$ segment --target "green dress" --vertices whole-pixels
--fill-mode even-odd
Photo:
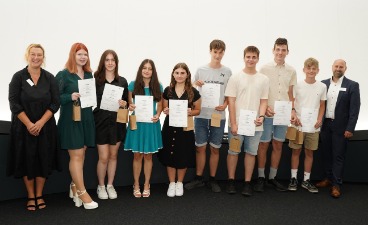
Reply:
[[[80,78],[78,75],[70,73],[68,70],[64,69],[55,76],[59,86],[61,108],[60,106],[60,116],[58,122],[58,129],[60,140],[61,145],[61,149],[71,150],[83,148],[84,146],[91,147],[95,147],[95,126],[94,119],[92,111],[92,107],[81,108],[81,121],[76,122],[72,120],[73,102],[71,96],[72,92],[79,92],[78,87],[78,81]],[[92,73],[85,72],[84,79],[89,79],[93,78]]]

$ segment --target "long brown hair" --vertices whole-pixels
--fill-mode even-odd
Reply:
[[[85,72],[92,72],[90,65],[90,60],[88,50],[86,46],[82,43],[74,43],[71,48],[69,53],[69,57],[65,65],[65,68],[71,73],[75,73],[75,74],[79,71],[77,70],[76,57],[76,52],[82,49],[86,51],[88,55],[88,59],[85,65],[82,67]]]
[[[177,82],[176,81],[174,77],[174,73],[176,69],[181,68],[185,70],[187,74],[187,77],[185,81],[185,85],[184,90],[187,92],[188,96],[188,101],[191,108],[193,104],[193,102],[194,94],[192,88],[191,78],[191,74],[189,69],[186,63],[181,62],[181,63],[176,64],[173,69],[171,75],[171,80],[170,84],[169,97],[173,96],[172,95],[172,92],[175,91],[175,86]]]
[[[107,49],[109,50],[104,51],[102,55],[101,56],[97,70],[94,72],[94,76],[96,80],[97,84],[102,85],[106,80],[106,72],[105,61],[108,55],[110,54],[113,56],[116,65],[114,73],[115,77],[115,81],[119,79],[118,68],[119,60],[116,52],[113,50]]]
[[[152,69],[152,75],[150,80],[149,85],[150,92],[156,102],[160,101],[162,93],[160,89],[160,85],[157,74],[156,68],[154,62],[150,59],[144,59],[141,63],[138,69],[135,81],[134,88],[133,92],[132,93],[133,99],[135,95],[145,95],[144,89],[145,85],[143,79],[142,72],[144,65],[148,63],[151,65]]]

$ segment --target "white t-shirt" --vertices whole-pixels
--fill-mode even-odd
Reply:
[[[293,90],[293,95],[295,99],[295,103],[294,104],[298,118],[300,118],[301,114],[302,108],[306,108],[315,109],[319,110],[320,106],[320,101],[323,100],[323,101],[327,100],[327,88],[325,84],[319,81],[314,82],[316,83],[311,84],[307,83],[304,80],[297,83]],[[319,129],[315,130],[319,132]]]
[[[269,79],[264,74],[257,72],[256,74],[252,75],[247,74],[242,71],[231,76],[226,87],[225,96],[232,97],[236,98],[235,104],[236,112],[236,121],[238,125],[238,121],[240,113],[240,109],[256,111],[259,117],[259,108],[261,99],[268,99],[269,89]],[[256,131],[263,131],[263,126],[256,126]],[[229,126],[231,125],[229,120]]]
[[[222,105],[224,101],[224,93],[229,79],[232,73],[230,69],[228,67],[224,66],[220,68],[216,69],[212,68],[207,64],[197,69],[194,81],[201,80],[205,83],[204,86],[207,82],[208,83],[220,84],[220,97],[219,101]],[[196,116],[197,118],[210,119],[213,113],[221,113],[221,117],[224,121],[226,119],[225,112],[226,111],[220,111],[222,112],[217,111],[213,108],[206,108],[202,107],[201,110],[200,115]]]

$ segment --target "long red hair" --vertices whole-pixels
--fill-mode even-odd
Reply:
[[[82,49],[86,51],[88,55],[88,59],[86,63],[83,67],[83,70],[86,72],[92,72],[90,65],[90,62],[88,50],[86,46],[82,43],[74,43],[71,48],[69,53],[69,57],[65,65],[65,68],[71,73],[75,73],[75,74],[79,71],[77,70],[76,57],[76,52],[77,52]]]

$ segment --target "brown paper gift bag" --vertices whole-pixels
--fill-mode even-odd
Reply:
[[[117,114],[117,118],[116,122],[123,123],[127,123],[128,121],[128,116],[129,112],[128,109],[124,108],[119,108]]]
[[[81,121],[81,108],[79,103],[77,99],[76,101],[73,101],[73,112],[72,117],[73,121]]]
[[[290,124],[287,129],[286,136],[287,139],[290,140],[294,141],[296,139],[297,131],[298,131],[296,127],[294,125]]]
[[[134,115],[130,115],[129,118],[129,122],[130,128],[131,130],[135,130],[137,129],[136,116]]]
[[[240,139],[237,137],[232,137],[230,140],[229,146],[229,150],[233,152],[240,152],[241,144]]]
[[[213,113],[211,116],[211,126],[214,127],[220,127],[221,121],[221,114],[217,113]]]
[[[296,137],[294,141],[295,144],[303,144],[304,134],[305,133],[303,133],[301,128],[299,128],[297,132]]]
[[[188,116],[187,119],[187,127],[184,127],[183,130],[185,131],[189,131],[194,130],[194,125],[193,116]]]

